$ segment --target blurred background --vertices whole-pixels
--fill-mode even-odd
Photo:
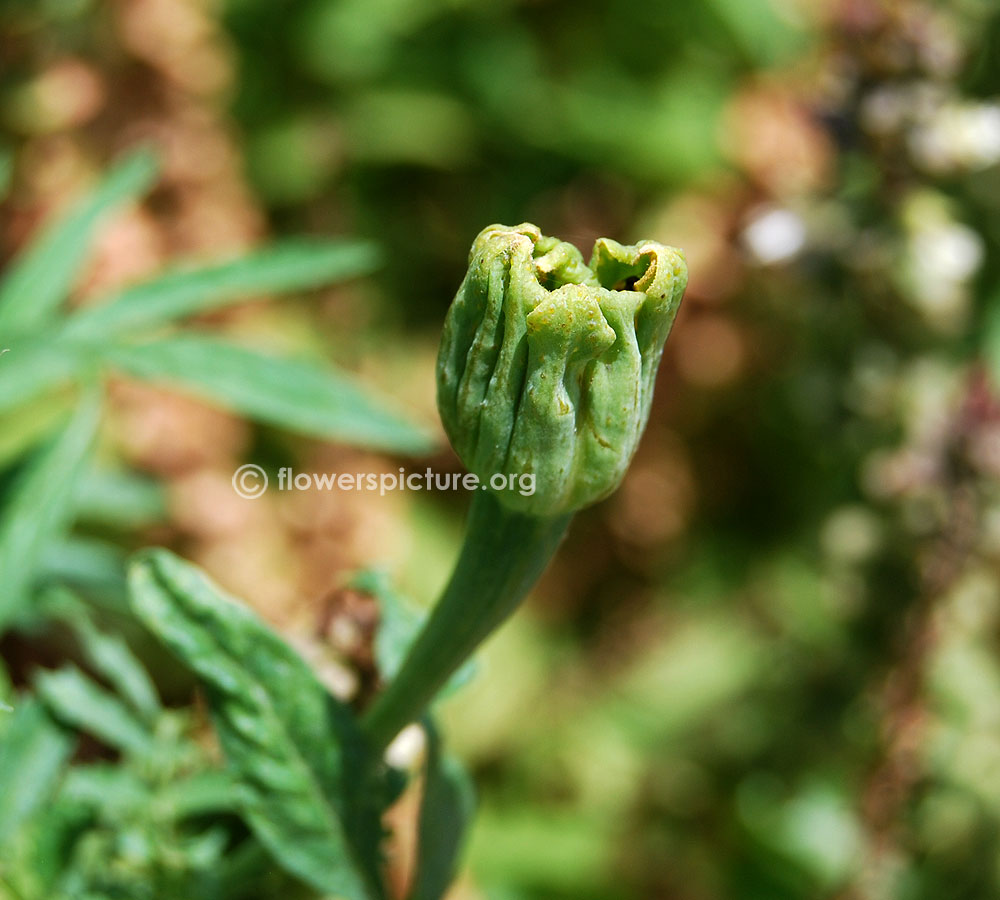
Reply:
[[[482,652],[476,677],[442,707],[449,742],[473,773],[481,802],[454,900],[813,900],[980,900],[1000,896],[1000,169],[1000,11],[992,0],[708,0],[695,4],[615,0],[0,0],[0,253],[7,260],[126,148],[146,142],[160,154],[163,174],[150,196],[103,227],[74,302],[141,280],[180,260],[224,258],[285,234],[366,237],[385,249],[377,274],[310,295],[238,308],[209,318],[213,328],[281,348],[306,348],[349,370],[438,433],[441,450],[413,461],[263,429],[191,397],[121,378],[111,382],[101,452],[156,482],[164,499],[159,515],[111,538],[123,550],[158,542],[180,549],[292,638],[347,696],[370,682],[372,609],[343,585],[356,570],[383,566],[403,593],[427,605],[445,580],[457,549],[466,499],[458,495],[271,492],[253,504],[234,495],[229,477],[247,459],[309,471],[460,470],[436,423],[433,367],[441,325],[474,237],[485,224],[530,221],[588,252],[596,236],[656,240],[685,248],[692,278],[661,368],[650,426],[622,489],[576,518],[567,541],[528,605]],[[14,682],[70,652],[44,627],[0,644]],[[191,690],[153,646],[142,651],[179,715],[205,719]],[[153,883],[121,835],[92,849],[90,866]],[[406,796],[393,816],[404,841],[411,814]],[[147,897],[127,886],[98,896]],[[25,418],[3,428],[43,428]]]

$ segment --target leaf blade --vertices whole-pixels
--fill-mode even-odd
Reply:
[[[74,666],[68,665],[58,670],[40,671],[35,678],[35,686],[41,700],[57,719],[76,729],[93,735],[109,746],[127,753],[145,755],[152,746],[153,736],[118,698],[97,684]]]
[[[58,336],[50,340],[31,339],[17,342],[9,351],[0,355],[0,413],[5,413],[35,399],[40,394],[69,386],[79,379],[87,367],[96,357],[96,349],[83,344],[62,340]]]
[[[393,452],[423,454],[434,446],[425,431],[389,410],[388,406],[342,374],[304,362],[267,355],[232,344],[201,336],[185,335],[132,345],[119,345],[108,348],[107,361],[134,377],[174,384],[254,419],[314,437],[342,441]]]
[[[91,241],[102,218],[115,209],[146,190],[155,178],[158,166],[154,155],[147,150],[139,150],[129,154],[110,170],[95,190],[80,200],[64,218],[50,225],[30,245],[10,269],[0,285],[0,333],[31,330],[50,319],[69,292],[90,247]]]
[[[51,446],[40,454],[14,488],[13,495],[0,513],[0,573],[3,577],[5,589],[0,596],[0,630],[25,604],[33,580],[50,542],[61,533],[71,518],[77,480],[89,457],[100,418],[100,398],[96,393],[87,392],[69,423]]]
[[[38,702],[31,698],[19,703],[0,734],[4,738],[0,742],[0,840],[5,840],[42,805],[55,788],[57,781],[70,754],[72,739],[56,725]]]
[[[440,737],[432,723],[425,721],[428,743],[425,782],[419,817],[419,842],[416,875],[407,900],[442,900],[454,879],[468,828],[473,817],[475,805],[474,792],[471,781],[458,760],[443,752]]]
[[[348,240],[315,241],[300,239],[276,244],[235,260],[168,272],[156,279],[125,290],[103,303],[99,303],[77,313],[67,322],[67,333],[74,336],[96,337],[158,327],[191,315],[215,310],[249,298],[316,288],[369,273],[377,267],[379,259],[378,249],[368,242]]]
[[[154,479],[126,469],[101,466],[85,471],[78,484],[75,496],[75,507],[78,518],[84,521],[121,530],[137,530],[162,521],[166,517],[167,503],[164,487]]]
[[[104,632],[95,622],[90,607],[71,592],[60,585],[42,592],[39,597],[39,605],[46,616],[65,623],[73,633],[89,666],[106,681],[143,721],[152,725],[163,710],[154,684],[145,667],[121,635]]]
[[[129,577],[133,608],[140,618],[199,678],[204,685],[222,745],[235,776],[246,821],[278,862],[318,889],[351,900],[367,900],[382,893],[371,882],[373,868],[359,869],[344,825],[346,809],[338,799],[345,774],[345,757],[351,739],[349,713],[328,695],[303,661],[249,610],[225,595],[195,568],[163,550],[141,553],[131,565]]]

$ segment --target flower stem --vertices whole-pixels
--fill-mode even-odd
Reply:
[[[438,691],[490,633],[513,612],[544,570],[567,528],[571,515],[542,518],[509,511],[489,491],[480,491],[473,497],[464,543],[452,576],[440,599],[408,653],[396,677],[366,712],[361,723],[372,751],[380,753],[405,726],[421,716]]]

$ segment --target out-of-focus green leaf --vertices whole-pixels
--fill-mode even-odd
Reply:
[[[79,380],[86,369],[95,359],[95,348],[82,343],[69,341],[57,337],[42,339],[35,338],[15,342],[8,352],[0,354],[0,413],[15,409],[31,401],[45,392],[68,386]]]
[[[859,823],[842,788],[835,783],[816,779],[797,787],[794,792],[788,790],[779,779],[759,775],[748,777],[739,785],[736,804],[741,824],[764,846],[791,865],[808,872],[825,893],[835,893],[853,875],[857,874],[863,850]]]
[[[148,722],[152,722],[161,711],[160,703],[154,686],[143,665],[120,636],[107,634],[99,630],[88,617],[76,619],[76,631],[80,638],[87,661],[114,686],[121,696]]]
[[[56,588],[46,592],[40,599],[42,608],[47,615],[65,622],[76,635],[87,663],[114,688],[146,722],[152,723],[162,710],[155,688],[144,666],[121,636],[105,633],[95,625],[88,606],[65,589]]]
[[[223,593],[196,568],[163,550],[139,554],[130,568],[129,580],[133,607],[141,619],[203,682],[224,752],[235,777],[245,817],[259,839],[283,866],[320,890],[348,900],[363,900],[382,895],[377,873],[377,859],[358,860],[350,841],[358,826],[347,807],[348,781],[355,778],[363,748],[351,714],[323,688],[303,660],[247,608]]]
[[[84,468],[95,436],[100,415],[100,401],[94,393],[88,393],[82,400],[70,423],[49,448],[39,454],[15,486],[0,515],[0,571],[3,577],[3,591],[0,595],[0,629],[16,615],[25,602],[39,565],[50,543],[61,535],[72,514],[73,494],[79,474]]]
[[[229,772],[219,771],[206,771],[195,774],[186,779],[172,782],[164,787],[157,796],[158,807],[169,814],[171,818],[178,819],[221,811],[230,811],[235,812],[239,809],[240,797],[236,782]]]
[[[434,447],[425,431],[387,409],[385,405],[344,375],[305,362],[268,356],[245,348],[204,337],[184,335],[136,345],[119,345],[108,350],[108,362],[135,376],[180,386],[257,420],[313,436],[403,453],[424,453]]]
[[[76,513],[78,518],[84,521],[124,529],[140,528],[164,520],[166,513],[166,500],[163,487],[154,480],[132,472],[102,468],[95,468],[84,473],[76,488]]]
[[[43,553],[39,567],[40,578],[48,582],[63,583],[76,589],[96,605],[119,611],[125,609],[125,567],[127,555],[122,549],[113,543],[93,538],[72,536],[50,542]]]
[[[0,201],[5,199],[9,191],[12,179],[14,162],[12,151],[7,147],[0,147]]]
[[[536,884],[545,885],[547,896],[586,897],[595,884],[609,884],[615,870],[612,835],[618,823],[614,820],[558,810],[552,811],[545,808],[493,808],[483,805],[477,813],[476,825],[470,837],[469,854],[478,881],[510,885],[514,888]]]
[[[263,197],[269,202],[284,204],[300,203],[318,195],[328,182],[341,153],[338,130],[329,120],[329,111],[324,115],[309,114],[276,122],[249,141],[246,150],[249,175]]]
[[[156,689],[145,668],[123,639],[117,635],[106,634],[98,629],[89,618],[78,619],[76,627],[88,662],[115,687],[119,694],[131,704],[132,708],[148,722],[152,722],[160,712],[160,701],[156,694]]]
[[[443,752],[439,735],[431,722],[425,723],[428,742],[425,783],[419,818],[418,852],[415,880],[409,896],[410,900],[440,900],[445,894],[454,878],[467,831],[473,817],[475,805],[474,790],[469,778],[459,761]]]
[[[769,65],[788,58],[801,48],[805,34],[786,17],[779,14],[779,4],[771,0],[709,0],[708,6],[714,11],[745,55],[759,65]]]
[[[118,295],[75,314],[67,323],[67,334],[76,337],[103,337],[132,330],[155,328],[184,317],[213,310],[248,299],[275,293],[311,289],[368,273],[375,269],[379,260],[378,248],[369,243],[349,240],[317,241],[300,239],[272,246],[233,261],[168,273],[157,279],[125,290]]]
[[[301,65],[315,78],[335,84],[343,80],[353,81],[374,76],[399,55],[397,48],[404,39],[453,4],[442,0],[346,0],[338,3],[315,3],[304,5],[295,21],[295,46],[301,57]]]
[[[78,897],[82,900],[92,900],[92,895],[73,889],[77,886],[67,882],[74,880],[73,853],[81,836],[92,823],[94,813],[81,805],[63,801],[60,789],[54,798],[33,816],[31,820],[5,847],[5,854],[0,866],[9,894],[0,894],[5,900],[37,900],[53,898]]]
[[[418,633],[424,617],[399,594],[393,589],[386,572],[379,570],[369,570],[358,575],[352,580],[351,587],[361,592],[376,597],[379,609],[379,620],[374,640],[374,651],[380,677],[387,682],[393,678],[401,665],[407,649]]]
[[[52,225],[33,242],[7,273],[0,286],[0,334],[31,330],[50,319],[69,292],[89,249],[99,221],[112,210],[145,191],[155,178],[157,167],[155,157],[148,151],[142,150],[130,154],[112,169],[93,193],[81,200],[65,218]]]
[[[11,696],[13,692],[12,684],[8,673],[4,665],[2,660],[0,660],[0,696]],[[12,712],[14,708],[0,700],[0,707],[3,711]],[[0,733],[2,733],[2,727],[0,727]]]
[[[81,731],[91,734],[110,746],[127,753],[145,754],[151,746],[152,737],[149,731],[117,697],[100,686],[73,666],[67,666],[59,670],[39,672],[34,680],[38,695],[57,719]]]
[[[982,346],[982,352],[994,386],[1000,387],[1000,290],[993,294],[987,307],[983,331]]]
[[[670,182],[681,182],[702,176],[719,162],[718,133],[727,95],[725,82],[712,72],[685,72],[682,76],[668,77],[637,92],[609,78],[582,78],[578,84],[554,94],[553,99],[562,128],[559,133],[543,130],[537,138],[559,145],[567,131],[574,135],[575,152],[596,162],[613,156],[616,166],[636,176]],[[635,136],[623,145],[618,136],[624,132]],[[543,117],[552,115],[542,110]]]
[[[344,113],[351,155],[368,163],[424,165],[449,169],[468,162],[474,155],[474,133],[472,112],[459,101],[446,95],[422,90],[396,90],[368,91],[353,101]]]
[[[60,799],[69,801],[100,810],[103,816],[110,818],[128,816],[150,804],[152,795],[148,785],[137,773],[125,766],[99,763],[90,765],[73,766],[67,773],[59,793]]]
[[[19,701],[13,714],[0,720],[0,841],[5,840],[45,802],[54,790],[70,753],[72,742],[69,736],[53,722],[45,710],[36,700],[30,698]]]
[[[70,416],[76,400],[71,391],[64,391],[42,398],[37,398],[21,405],[0,417],[0,467],[5,467],[57,430]],[[3,377],[3,356],[0,356],[0,385]]]

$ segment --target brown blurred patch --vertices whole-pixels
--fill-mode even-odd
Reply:
[[[797,92],[767,83],[754,83],[739,91],[729,102],[720,138],[725,154],[755,182],[773,196],[783,198],[817,190],[828,184],[831,178],[835,154],[827,134],[806,108]]]

